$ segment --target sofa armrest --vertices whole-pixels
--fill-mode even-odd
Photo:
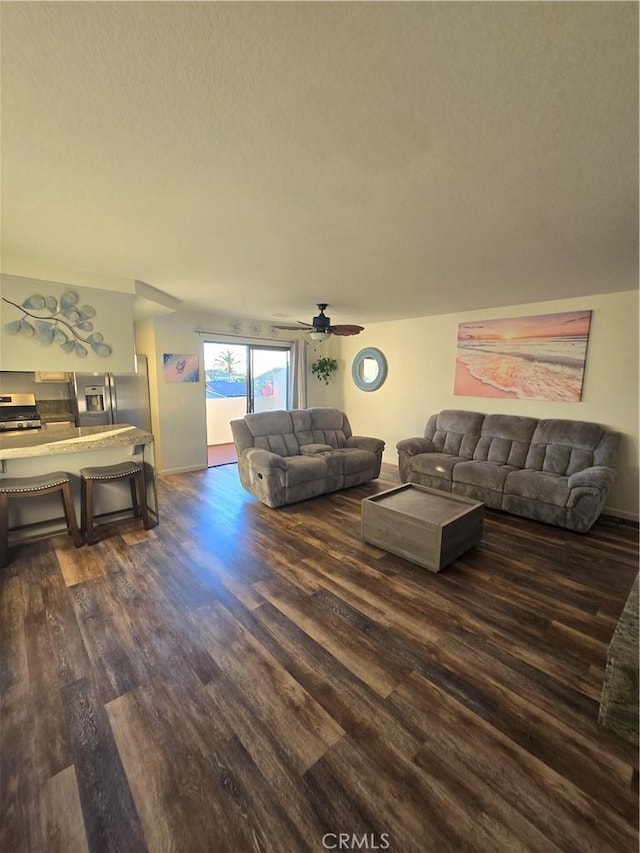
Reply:
[[[263,469],[286,469],[286,460],[277,454],[261,448],[252,447],[245,450],[242,454],[243,458],[253,467]]]
[[[422,453],[435,452],[435,446],[431,440],[423,437],[411,437],[398,442],[396,446],[397,451],[406,453],[410,456],[416,455]]]
[[[372,437],[364,436],[355,436],[351,435],[346,441],[346,447],[370,451],[375,454],[381,453],[384,450],[385,444],[384,440]]]
[[[299,449],[301,455],[308,456],[314,456],[329,452],[330,452],[334,449],[330,445],[319,443],[310,443],[312,444],[301,445]]]
[[[575,473],[568,478],[568,486],[570,489],[579,488],[592,488],[602,490],[608,490],[615,480],[616,476],[614,469],[602,466],[594,466]]]

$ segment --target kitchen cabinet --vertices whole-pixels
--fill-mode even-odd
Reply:
[[[36,383],[57,382],[57,383],[69,381],[70,377],[69,373],[64,371],[35,371],[34,376]]]

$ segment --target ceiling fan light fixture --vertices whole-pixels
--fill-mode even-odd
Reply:
[[[273,329],[291,331],[306,331],[311,340],[321,342],[328,339],[332,334],[340,336],[350,336],[358,334],[364,330],[363,326],[347,324],[331,324],[331,318],[326,316],[324,312],[327,307],[329,307],[327,303],[318,303],[319,314],[312,319],[312,323],[297,321],[297,324],[291,324],[273,325]]]
[[[331,337],[332,333],[329,331],[315,330],[308,333],[310,339],[321,342],[327,340]]]

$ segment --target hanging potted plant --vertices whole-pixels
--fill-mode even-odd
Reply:
[[[338,363],[336,359],[328,357],[321,357],[311,364],[311,371],[314,376],[328,385],[330,379],[337,370],[338,368]]]

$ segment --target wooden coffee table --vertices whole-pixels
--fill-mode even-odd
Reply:
[[[448,493],[413,484],[405,484],[399,487],[368,497],[362,501],[362,537],[365,541],[413,562],[436,573],[481,540],[482,533],[484,503],[466,497]]]

